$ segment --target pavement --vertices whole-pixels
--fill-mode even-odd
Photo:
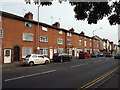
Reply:
[[[120,90],[120,68],[115,74],[103,83],[103,84],[98,87],[98,89],[109,88],[119,89]],[[2,65],[2,69],[10,69],[18,67],[22,65],[22,62],[20,61],[18,62],[14,62],[10,64],[4,64]]]

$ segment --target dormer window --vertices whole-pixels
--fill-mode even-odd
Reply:
[[[25,26],[31,28],[32,28],[32,24],[28,22],[25,22]]]
[[[48,28],[43,26],[42,27],[43,32],[44,31],[48,31]]]
[[[59,34],[62,34],[62,31],[60,29]]]

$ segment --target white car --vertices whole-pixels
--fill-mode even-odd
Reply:
[[[23,57],[23,63],[24,65],[28,65],[32,66],[36,64],[49,64],[50,62],[49,58],[46,57],[40,54],[31,54],[27,55],[24,59]]]

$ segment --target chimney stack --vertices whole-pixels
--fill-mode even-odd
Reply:
[[[74,29],[72,28],[68,31],[74,32]]]
[[[85,35],[85,33],[83,31],[79,34],[81,35]]]
[[[29,20],[33,20],[33,14],[30,12],[29,12],[25,14],[24,18],[31,19]]]
[[[60,28],[60,23],[59,22],[55,22],[52,26],[58,28]]]

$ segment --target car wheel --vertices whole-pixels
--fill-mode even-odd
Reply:
[[[49,61],[47,60],[46,59],[45,64],[49,64]]]
[[[29,65],[32,66],[34,65],[34,62],[30,62]]]

